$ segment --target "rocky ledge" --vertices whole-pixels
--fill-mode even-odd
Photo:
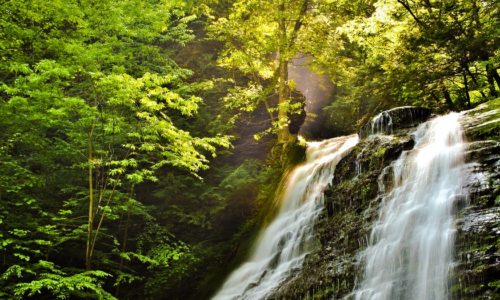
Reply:
[[[468,175],[466,182],[469,193],[468,203],[457,211],[456,267],[454,271],[452,291],[456,299],[500,299],[500,145],[500,99],[496,99],[464,113],[463,124],[469,142],[466,171]]]
[[[370,135],[379,133],[386,134],[391,134],[399,129],[413,127],[427,120],[431,115],[431,111],[427,108],[411,106],[406,106],[402,107],[399,107],[384,111],[375,116],[372,120],[363,126],[359,131],[360,138],[365,138]]]

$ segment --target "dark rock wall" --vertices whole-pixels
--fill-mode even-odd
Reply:
[[[498,100],[465,113],[464,125],[469,143],[467,155],[467,171],[469,175],[467,182],[469,193],[468,203],[458,206],[457,213],[456,266],[454,272],[452,290],[455,299],[500,299],[500,161],[500,144],[499,140],[500,118],[500,113]]]
[[[348,298],[363,272],[363,267],[358,254],[366,247],[373,222],[377,217],[382,186],[389,188],[392,175],[387,167],[393,161],[398,158],[403,150],[411,149],[414,145],[411,134],[416,127],[395,126],[392,135],[375,135],[362,140],[349,155],[338,164],[332,184],[325,192],[325,211],[316,225],[317,250],[309,254],[302,269],[292,271],[289,277],[268,299],[335,299]],[[456,265],[453,275],[452,299],[500,299],[500,272],[499,240],[500,232],[500,146],[498,134],[500,112],[493,110],[497,103],[491,102],[493,107],[483,107],[464,114],[463,122],[470,145],[467,154],[467,185],[470,191],[470,197],[457,200],[457,220]],[[379,186],[379,181],[384,181],[384,185]],[[397,121],[403,123],[404,118]]]

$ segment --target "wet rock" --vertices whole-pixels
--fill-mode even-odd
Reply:
[[[456,243],[456,256],[457,264],[453,274],[453,283],[452,289],[455,299],[500,299],[500,157],[500,144],[498,140],[498,130],[500,126],[498,119],[500,113],[498,109],[489,110],[484,104],[475,109],[464,113],[463,124],[466,135],[470,141],[466,155],[467,164],[464,172],[468,175],[465,181],[465,186],[469,193],[469,205],[458,211]]]
[[[468,199],[467,195],[461,194],[460,195],[456,195],[451,199],[449,200],[452,201],[454,204],[454,209],[455,211],[460,210],[468,206]]]
[[[455,298],[460,299],[500,299],[500,294],[498,288],[498,283],[500,279],[500,255],[499,251],[500,223],[500,207],[480,208],[476,206],[469,206],[461,212],[461,217],[457,222],[457,265],[454,271],[454,280],[455,284],[453,288]]]
[[[500,207],[495,207],[484,209],[479,209],[473,206],[464,209],[464,216],[457,221],[457,226],[460,231],[464,233],[471,234],[478,233],[478,234],[487,232],[491,231],[496,234],[500,234]]]
[[[472,110],[466,111],[463,114],[463,125],[465,129],[467,137],[471,140],[477,141],[478,140],[500,140],[500,99],[497,99],[480,105]]]

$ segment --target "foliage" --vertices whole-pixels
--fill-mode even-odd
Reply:
[[[0,62],[0,124],[4,129],[0,135],[0,208],[2,264],[0,268],[4,275],[0,285],[5,297],[71,297],[113,299],[107,286],[123,286],[144,278],[142,269],[169,268],[171,263],[189,252],[189,247],[167,233],[167,241],[158,235],[148,238],[156,245],[146,248],[137,242],[144,227],[155,223],[153,209],[142,204],[136,197],[137,186],[158,180],[157,175],[179,170],[197,177],[199,172],[208,168],[209,158],[214,157],[219,148],[229,148],[229,138],[221,134],[205,137],[194,136],[185,125],[194,119],[203,100],[197,95],[213,85],[209,82],[188,82],[192,72],[178,66],[172,58],[176,51],[187,44],[195,36],[189,25],[195,18],[184,1],[166,2],[126,0],[117,3],[110,1],[19,1],[2,2]]]
[[[347,18],[342,22],[330,22],[330,26],[326,25],[327,38],[317,39],[319,43],[312,48],[317,64],[327,71],[338,87],[338,92],[331,105],[326,108],[330,119],[336,129],[356,128],[366,121],[366,117],[384,109],[400,105],[419,105],[433,108],[438,111],[450,109],[460,109],[489,100],[497,95],[500,79],[497,75],[498,63],[498,16],[499,8],[494,1],[434,1],[383,0],[379,1],[339,2],[324,7],[326,13],[347,12]]]
[[[227,16],[220,17],[211,24],[210,29],[213,37],[224,43],[224,48],[219,59],[219,64],[223,67],[240,72],[247,79],[241,84],[235,80],[236,86],[225,99],[228,108],[238,108],[244,112],[254,111],[260,103],[264,103],[273,125],[264,133],[278,133],[278,142],[287,142],[290,138],[288,127],[290,120],[288,115],[296,113],[297,107],[293,106],[292,92],[295,86],[288,78],[288,63],[300,52],[301,32],[306,27],[312,1],[307,0],[281,1],[250,0],[252,1],[235,1],[229,10]],[[277,96],[277,101],[270,101],[273,95]]]
[[[499,4],[490,0],[370,0],[366,1],[266,0],[170,0],[166,1],[10,0],[0,3],[0,251],[0,298],[89,298],[106,299],[207,297],[229,267],[243,255],[244,246],[272,206],[272,196],[286,165],[296,163],[303,153],[296,144],[275,148],[272,134],[257,143],[252,137],[262,138],[266,133],[277,134],[279,142],[291,142],[287,128],[294,114],[302,114],[303,104],[294,99],[295,82],[288,79],[288,64],[300,54],[310,57],[310,69],[327,74],[336,84],[336,91],[325,111],[331,135],[350,133],[378,111],[398,105],[424,105],[437,111],[467,108],[499,97]],[[195,284],[203,289],[194,293]],[[227,134],[238,136],[233,141]]]

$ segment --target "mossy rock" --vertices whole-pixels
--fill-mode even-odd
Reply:
[[[500,98],[497,98],[486,102],[471,110],[464,112],[464,120],[467,138],[471,141],[490,140],[500,141]]]

